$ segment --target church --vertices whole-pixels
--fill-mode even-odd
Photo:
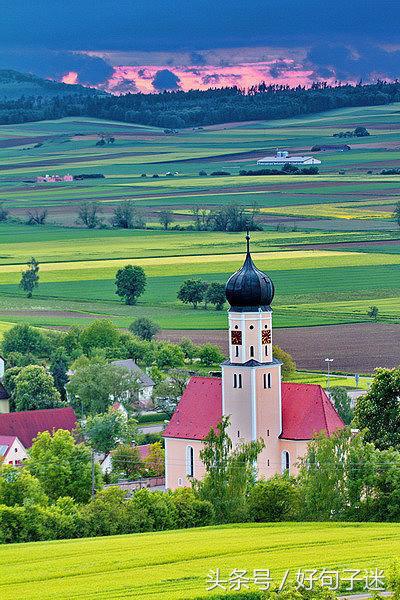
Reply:
[[[206,472],[200,457],[203,441],[211,428],[215,428],[223,416],[230,416],[229,434],[234,447],[239,444],[262,438],[265,445],[258,457],[257,472],[259,478],[269,478],[278,473],[296,473],[296,462],[307,453],[307,444],[315,434],[322,431],[329,435],[344,425],[324,390],[318,385],[282,382],[280,362],[273,356],[272,303],[274,296],[274,286],[272,280],[255,266],[250,253],[250,237],[247,233],[247,252],[243,266],[230,277],[226,285],[226,297],[230,307],[228,312],[229,330],[229,359],[222,364],[222,377],[192,377],[164,433],[166,485],[167,489],[189,486],[191,478],[201,479]]]

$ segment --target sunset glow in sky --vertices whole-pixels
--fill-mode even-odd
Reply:
[[[14,0],[2,3],[2,17],[0,21],[0,69],[12,69],[71,84],[80,83],[116,93],[198,89],[236,85],[245,89],[260,82],[294,85],[310,85],[313,81],[372,82],[379,77],[389,80],[400,78],[400,2],[396,0],[383,0],[373,3],[367,0],[304,0],[300,3],[294,0],[185,0],[99,0],[94,8],[93,0],[71,0],[67,2]]]

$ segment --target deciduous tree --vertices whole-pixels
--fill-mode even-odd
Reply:
[[[20,286],[24,291],[29,299],[32,297],[34,289],[39,285],[39,264],[33,256],[27,264],[29,268],[22,272],[20,283]]]
[[[138,297],[144,292],[146,285],[146,277],[143,267],[131,265],[127,265],[117,271],[115,285],[116,283],[116,294],[124,300],[126,304],[131,305],[136,304]]]
[[[53,378],[44,367],[37,365],[32,365],[22,368],[20,372],[15,379],[15,386],[13,396],[17,411],[25,411],[54,408],[62,406],[61,397],[54,384]]]

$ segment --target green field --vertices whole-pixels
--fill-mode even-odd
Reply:
[[[400,554],[400,524],[307,523],[281,524],[250,524],[113,537],[13,545],[0,547],[1,564],[10,566],[0,571],[0,597],[4,600],[13,600],[17,597],[29,600],[113,599],[136,598],[152,600],[165,599],[187,599],[206,594],[207,573],[219,567],[222,576],[227,577],[234,568],[246,570],[251,578],[254,569],[270,569],[274,581],[279,582],[285,570],[290,569],[288,581],[294,583],[297,570],[330,568],[338,570],[351,569],[364,569],[388,569]]]
[[[48,223],[44,228],[15,223],[0,224],[0,320],[8,324],[25,321],[44,326],[66,326],[86,323],[99,316],[110,317],[120,326],[127,326],[135,316],[151,316],[165,329],[210,329],[226,327],[226,312],[194,310],[176,301],[177,288],[189,277],[224,282],[243,260],[244,241],[241,233],[162,231],[157,219],[159,210],[169,206],[181,227],[190,223],[192,206],[217,207],[234,200],[248,207],[257,202],[264,231],[252,233],[252,250],[258,266],[271,274],[277,289],[274,304],[275,325],[283,327],[368,322],[367,311],[372,304],[379,307],[379,321],[394,323],[400,322],[400,232],[391,215],[399,196],[400,176],[380,176],[381,168],[400,166],[398,135],[400,104],[387,106],[344,109],[297,119],[181,130],[177,135],[168,136],[160,129],[92,119],[74,118],[0,127],[0,199],[15,218],[24,221],[28,209],[45,207],[49,210]],[[256,159],[280,147],[304,154],[315,144],[337,143],[332,134],[356,123],[369,127],[370,137],[350,140],[351,152],[325,152],[317,154],[322,162],[319,176],[238,176],[241,169],[256,168]],[[150,229],[139,231],[103,229],[91,231],[76,227],[77,207],[81,200],[100,200],[107,223],[114,204],[128,198],[143,209]],[[148,279],[146,291],[135,308],[122,305],[115,294],[114,280],[117,269],[130,262],[144,266]],[[18,286],[21,270],[31,255],[41,262],[40,286],[32,300],[26,300]],[[103,173],[106,178],[55,184],[32,184],[36,174],[68,173]],[[112,146],[96,147],[99,132],[114,134],[116,141]],[[216,169],[231,173],[226,176],[210,176]],[[199,170],[206,170],[208,177],[199,177]],[[166,172],[179,173],[171,178]]]

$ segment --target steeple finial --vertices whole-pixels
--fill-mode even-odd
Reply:
[[[247,251],[248,256],[250,253],[250,236],[249,229],[247,229],[246,235]]]

